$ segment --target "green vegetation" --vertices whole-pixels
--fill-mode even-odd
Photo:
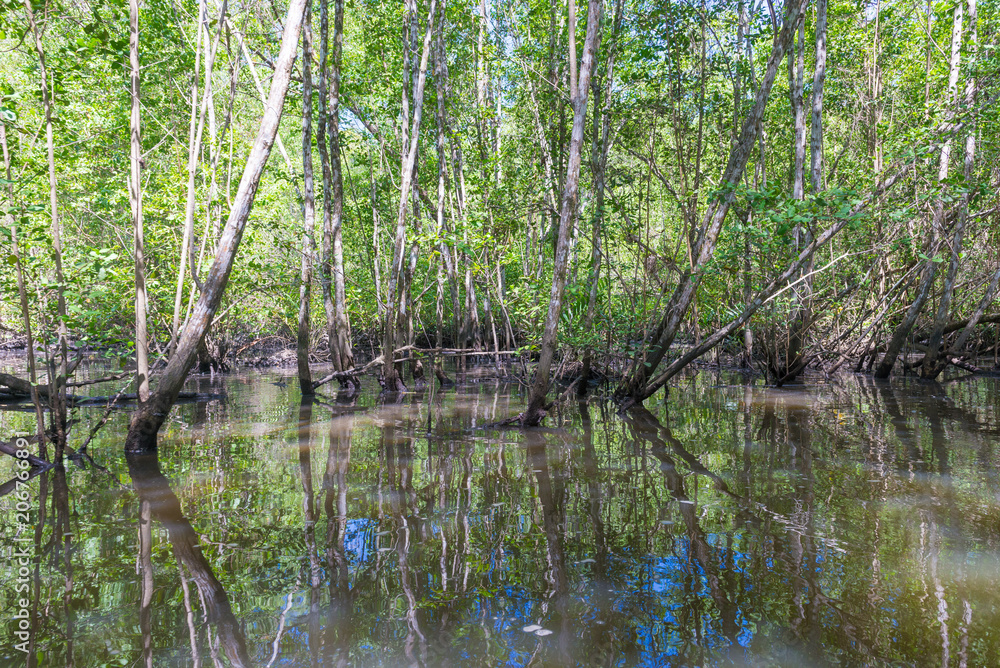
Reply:
[[[762,2],[548,4],[316,2],[312,7],[175,2],[135,6],[134,58],[142,66],[131,90],[129,8],[124,2],[11,2],[0,19],[6,257],[11,270],[0,276],[0,325],[9,337],[23,340],[26,316],[39,343],[134,349],[136,338],[136,201],[144,240],[145,322],[151,359],[170,358],[188,330],[201,365],[222,365],[227,355],[258,341],[292,340],[352,379],[354,345],[377,340],[389,389],[402,388],[399,348],[541,351],[547,379],[546,352],[598,363],[622,376],[618,397],[641,403],[695,358],[718,346],[780,385],[810,366],[831,370],[852,366],[886,376],[907,351],[928,353],[920,373],[933,378],[951,361],[976,370],[975,356],[994,346],[997,278],[997,55],[992,40],[1000,15],[996,2],[789,3],[776,9]],[[263,152],[257,194],[239,201],[238,186],[262,128],[262,106],[279,63],[283,27],[295,9],[306,16],[309,30],[284,35],[298,44],[273,155]],[[230,259],[218,245],[244,205],[246,212]],[[204,331],[190,318],[200,297],[214,304]],[[214,296],[210,267],[233,265]],[[22,268],[26,305],[20,306],[15,257]],[[128,187],[137,173],[142,197]]]

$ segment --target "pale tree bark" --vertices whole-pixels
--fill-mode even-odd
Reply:
[[[269,94],[258,134],[246,163],[227,223],[221,236],[216,257],[208,273],[200,296],[175,352],[171,357],[155,392],[133,415],[126,441],[126,449],[133,451],[150,450],[156,448],[156,436],[186,379],[189,370],[195,359],[199,343],[208,329],[220,305],[265,166],[274,143],[295,56],[306,0],[290,0],[279,54],[276,61]]]
[[[315,195],[312,150],[312,53],[311,2],[306,5],[303,18],[302,33],[302,48],[303,54],[302,69],[303,91],[302,134],[303,177],[303,229],[301,249],[299,304],[297,322],[297,368],[301,392],[305,397],[314,393],[309,365],[311,290],[313,267],[315,220]]]
[[[431,0],[419,67],[414,88],[414,106],[408,142],[403,145],[404,158],[401,170],[400,196],[394,244],[393,264],[390,268],[387,295],[388,302],[383,324],[383,381],[385,389],[392,391],[406,391],[400,371],[394,363],[394,351],[401,342],[400,335],[406,333],[399,321],[400,314],[406,307],[404,264],[406,260],[408,208],[412,193],[426,75],[437,0]]]
[[[130,50],[131,84],[130,147],[130,181],[129,186],[134,235],[135,324],[135,342],[137,367],[136,386],[136,393],[141,403],[149,398],[148,338],[146,315],[146,299],[141,170],[140,83],[140,64],[138,51],[139,35],[138,16],[139,12],[138,0],[130,0]]]
[[[194,191],[195,171],[198,152],[195,141],[199,138],[197,125],[199,92],[198,80],[201,62],[201,40],[203,31],[201,26],[206,12],[205,0],[199,0],[195,34],[195,64],[192,78],[188,149],[188,179],[184,226],[182,230],[182,240],[181,244],[170,341],[167,353],[172,354],[177,344],[180,327],[180,317],[188,252],[193,226]],[[206,79],[206,85],[210,78],[210,74]]]
[[[573,112],[573,119],[566,175],[562,199],[550,299],[543,332],[539,359],[526,410],[520,417],[522,426],[537,426],[545,416],[548,405],[546,399],[550,382],[550,371],[557,345],[558,327],[570,258],[570,236],[575,221],[579,192],[579,178],[581,165],[588,92],[601,37],[600,31],[602,0],[589,0],[587,27],[582,59],[577,70],[575,30],[576,22],[575,0],[569,0],[569,37],[570,99]]]
[[[646,384],[669,349],[690,307],[702,279],[704,266],[712,257],[728,211],[734,201],[735,193],[730,189],[708,205],[692,254],[692,267],[683,273],[660,322],[647,338],[644,350],[638,353],[626,379],[616,391],[616,396],[627,403],[641,403],[652,393]],[[734,186],[739,183],[758,137],[764,112],[779,68],[793,36],[799,15],[803,12],[808,0],[794,0],[789,16],[774,44],[752,108],[745,119],[739,140],[730,152],[720,183]]]
[[[346,280],[344,268],[342,234],[343,212],[343,191],[339,128],[344,6],[343,0],[334,0],[334,20],[332,65],[327,62],[328,24],[327,0],[322,0],[321,4],[320,107],[320,125],[319,140],[324,173],[324,210],[322,272],[323,297],[327,323],[328,347],[331,361],[335,371],[346,371],[354,367],[351,330],[346,303]],[[349,389],[358,387],[357,378],[343,378],[341,386]],[[329,151],[325,144],[324,133],[329,135]]]
[[[435,66],[434,75],[437,98],[437,132],[436,143],[438,163],[438,183],[436,209],[436,235],[440,260],[437,269],[437,290],[435,306],[436,324],[436,348],[442,348],[444,344],[444,282],[447,275],[453,300],[453,320],[458,317],[457,289],[454,263],[451,257],[451,250],[443,237],[445,226],[445,206],[448,182],[446,143],[449,132],[446,107],[446,87],[447,67],[444,34],[446,15],[446,0],[440,0],[435,55]],[[443,358],[437,355],[434,360],[434,374],[442,385],[450,385],[453,381],[445,374]]]
[[[810,146],[810,176],[812,192],[816,195],[824,189],[823,168],[823,100],[826,71],[827,51],[827,16],[828,0],[816,0],[815,47],[816,51],[815,55],[816,59],[813,81]]]
[[[773,381],[780,385],[797,377],[806,366],[804,351],[807,333],[812,324],[812,259],[803,264],[801,280],[796,281],[794,292],[795,307],[785,332],[776,331],[776,339],[765,344],[764,348],[774,351],[774,358],[769,360],[768,367]],[[803,13],[799,18],[794,50],[789,52],[789,83],[794,129],[792,196],[796,201],[805,201],[805,175],[806,139],[804,90],[804,31],[805,17]],[[823,56],[825,60],[825,6],[821,7],[817,3],[817,14],[822,13],[822,18],[817,17],[817,60],[820,56],[820,40],[823,39]],[[811,242],[811,234],[806,226],[800,225],[795,228],[796,250],[800,250]],[[814,99],[811,120],[821,123],[822,111],[817,112]],[[813,126],[813,139],[818,129],[821,138],[822,128]],[[814,152],[811,161],[820,157]],[[814,76],[814,82],[819,71]]]
[[[804,13],[799,13],[797,20],[790,14],[786,20],[795,22],[796,28],[793,46],[789,51],[788,58],[790,96],[794,131],[792,194],[794,200],[804,200],[804,171],[806,147],[805,117],[804,102]],[[789,8],[794,11],[794,7]]]
[[[921,366],[920,371],[922,378],[930,380],[936,379],[948,364],[948,355],[942,356],[943,333],[948,319],[960,262],[965,230],[967,222],[970,193],[966,192],[962,198],[951,245],[951,256],[941,298],[932,331],[928,340],[928,349]],[[960,1],[956,6],[952,38],[949,86],[951,94],[956,93],[962,37],[962,5]],[[966,184],[970,186],[974,173],[976,142],[976,129],[973,124],[966,137],[963,166],[963,174]],[[975,58],[978,44],[976,0],[968,0],[968,16],[971,47]],[[955,349],[960,351],[985,309],[985,304],[981,302],[969,324],[956,342]],[[976,80],[971,75],[966,82],[964,97],[965,108],[973,108],[975,102]],[[942,161],[946,159],[943,150]]]
[[[931,242],[924,265],[922,280],[915,299],[911,304],[902,322],[894,331],[875,373],[875,378],[884,379],[889,377],[896,360],[910,334],[923,307],[929,297],[940,264],[934,260],[945,234],[945,202],[940,194],[934,203],[931,222]],[[945,281],[944,293],[940,301],[929,345],[933,351],[940,345],[944,322],[950,309],[952,292],[964,235],[965,216],[960,216],[954,227],[952,244],[952,255]],[[964,8],[960,2],[955,4],[949,66],[948,97],[950,105],[956,103],[962,37]],[[952,139],[950,133],[942,144],[938,174],[938,187],[943,188],[949,172]],[[929,367],[936,367],[937,352],[930,353]]]
[[[611,145],[610,126],[610,102],[614,79],[614,68],[618,37],[620,30],[624,2],[620,0],[616,3],[614,23],[607,50],[608,54],[603,88],[597,85],[597,78],[591,79],[594,95],[594,112],[591,166],[594,183],[594,210],[591,233],[591,259],[590,286],[587,309],[584,321],[584,332],[592,332],[595,318],[603,256],[602,241],[606,182],[605,177],[608,154]],[[588,346],[583,355],[581,377],[578,388],[578,395],[586,395],[592,364],[593,346]]]
[[[68,353],[68,330],[66,324],[65,279],[63,274],[62,259],[61,227],[58,209],[58,194],[54,152],[53,103],[54,84],[51,91],[43,45],[30,0],[25,0],[24,5],[39,61],[42,98],[45,121],[51,219],[52,248],[57,296],[58,368],[54,378],[50,378],[50,386],[56,390],[50,393],[50,416],[57,443],[57,460],[61,459],[61,450],[66,441],[66,392]]]

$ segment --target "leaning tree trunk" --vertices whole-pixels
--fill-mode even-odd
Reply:
[[[315,216],[315,195],[312,154],[312,81],[311,76],[312,58],[311,3],[306,5],[303,18],[302,37],[303,60],[302,67],[303,91],[302,142],[304,196],[303,201],[303,225],[298,318],[297,319],[297,368],[301,392],[305,396],[313,394],[312,380],[309,365],[310,319],[312,271],[313,267]]]
[[[730,190],[710,204],[704,216],[697,240],[692,249],[692,267],[683,273],[658,325],[648,336],[643,350],[637,354],[626,379],[616,391],[616,396],[626,403],[642,403],[651,393],[647,383],[666,354],[687,314],[702,279],[704,266],[711,260],[728,211],[735,198],[735,192]],[[739,140],[731,150],[720,183],[733,184],[739,183],[758,137],[764,112],[779,68],[792,38],[799,17],[809,0],[794,0],[789,16],[772,48],[763,79],[757,92],[754,104],[744,121]]]
[[[928,259],[924,262],[923,278],[915,300],[909,308],[903,321],[895,330],[875,374],[876,378],[887,379],[924,305],[929,297],[938,269],[938,263],[934,261],[941,240],[944,236],[945,218],[945,203],[940,195],[934,203],[931,224],[931,246],[928,252]],[[954,232],[952,261],[949,267],[950,286],[947,276],[945,290],[939,308],[932,337],[937,339],[936,345],[940,345],[941,335],[938,326],[943,329],[943,321],[949,311],[954,278],[963,236],[965,221],[963,216],[956,224]],[[955,102],[959,69],[963,18],[963,8],[961,2],[955,5],[952,36],[948,86],[949,100]],[[950,135],[942,145],[938,175],[938,187],[943,188],[949,172],[951,145]],[[929,360],[933,366],[937,357],[936,352]]]
[[[549,374],[557,343],[558,327],[569,264],[570,236],[576,214],[579,191],[579,180],[588,91],[600,40],[600,25],[603,0],[590,0],[588,8],[587,30],[578,80],[574,30],[569,31],[570,98],[573,111],[573,119],[566,176],[562,199],[553,275],[549,304],[542,338],[540,356],[533,383],[531,387],[527,409],[520,417],[522,426],[537,426],[545,416],[547,407],[546,397],[550,381]],[[576,26],[575,0],[569,0],[569,26]]]
[[[141,402],[149,398],[148,338],[146,316],[146,299],[141,172],[140,81],[140,64],[138,50],[139,31],[138,22],[138,0],[129,0],[130,20],[131,109],[130,122],[130,181],[129,186],[134,235],[135,324],[135,339],[137,370],[136,381],[136,393]]]
[[[196,357],[199,343],[208,329],[220,305],[265,166],[274,144],[296,52],[306,0],[290,0],[279,54],[276,61],[269,94],[258,134],[246,163],[243,174],[218,246],[218,252],[205,280],[201,294],[175,352],[171,357],[155,392],[133,415],[126,441],[126,450],[143,451],[156,448],[156,435],[170,411]]]

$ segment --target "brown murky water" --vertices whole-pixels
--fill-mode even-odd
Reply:
[[[703,371],[672,388],[669,404],[622,416],[600,398],[563,404],[547,429],[529,432],[478,429],[523,407],[519,388],[471,375],[455,390],[427,389],[386,405],[372,392],[300,405],[295,378],[253,372],[190,383],[226,398],[175,407],[156,457],[126,457],[121,453],[127,414],[116,414],[88,449],[100,469],[73,463],[30,480],[30,524],[19,525],[13,493],[0,499],[4,561],[0,569],[0,598],[4,612],[0,664],[25,665],[18,649],[18,549],[30,552],[30,648],[41,666],[413,666],[759,666],[841,665],[1000,666],[1000,518],[999,381],[987,378],[930,385],[904,380],[882,383],[851,376],[780,389],[748,385],[740,375]],[[33,429],[30,413],[1,412],[3,439]],[[103,412],[100,407],[75,411],[77,446]],[[16,471],[12,458],[0,461],[1,483]]]

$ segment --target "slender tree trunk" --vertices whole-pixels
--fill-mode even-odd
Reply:
[[[584,321],[584,332],[593,333],[603,254],[601,244],[603,225],[606,181],[605,176],[608,154],[611,142],[610,131],[610,100],[614,77],[615,53],[623,9],[624,0],[619,0],[616,4],[614,23],[612,35],[607,46],[608,53],[603,92],[596,79],[592,80],[594,95],[594,116],[591,167],[594,183],[594,211],[591,234],[591,271],[587,310]],[[583,355],[581,377],[578,389],[579,396],[586,394],[591,371],[593,347],[588,345]]]
[[[59,352],[58,371],[49,384],[56,391],[50,392],[50,417],[56,438],[57,460],[61,459],[62,448],[66,442],[66,392],[68,353],[68,331],[66,323],[65,281],[62,264],[61,228],[58,209],[58,193],[54,151],[53,102],[54,84],[50,92],[49,76],[40,32],[36,23],[30,0],[25,0],[24,5],[39,61],[42,98],[45,120],[51,218],[52,248],[57,296],[57,331]]]
[[[947,357],[942,358],[943,333],[948,320],[961,258],[965,230],[967,222],[970,192],[963,195],[951,244],[951,256],[933,328],[928,341],[928,349],[921,366],[921,377],[928,380],[935,380],[949,363]],[[952,37],[949,87],[952,94],[956,94],[962,37],[962,5],[960,1],[955,8],[953,33]],[[963,173],[966,184],[971,184],[974,173],[975,157],[975,126],[967,134],[964,154]],[[977,13],[976,0],[968,0],[968,8],[972,49],[975,55],[977,43]],[[974,107],[976,85],[974,77],[969,77],[965,89],[965,107],[970,108]],[[983,313],[977,309],[978,317]],[[945,170],[947,165],[942,165],[941,169]],[[946,160],[943,152],[942,161]]]
[[[444,310],[444,292],[445,270],[451,283],[452,295],[457,299],[454,272],[450,249],[443,237],[445,226],[445,204],[448,181],[447,171],[446,141],[448,132],[445,89],[445,83],[447,68],[444,34],[446,15],[446,0],[441,0],[438,12],[438,23],[435,53],[435,69],[434,74],[437,99],[437,136],[436,141],[438,164],[438,183],[436,209],[436,236],[440,259],[437,269],[437,289],[435,306],[436,324],[436,348],[443,348]],[[444,368],[444,362],[442,356],[436,356],[433,363],[435,375],[442,385],[450,385],[453,381],[447,377]],[[457,316],[457,302],[453,308],[453,318]]]
[[[543,334],[539,361],[530,393],[527,410],[520,417],[523,426],[537,426],[545,416],[547,407],[546,397],[550,382],[550,370],[557,343],[558,327],[569,263],[570,236],[576,214],[579,191],[579,180],[588,91],[600,40],[600,26],[603,0],[589,0],[586,37],[578,76],[575,37],[576,16],[575,0],[569,0],[569,47],[570,91],[573,119],[565,184],[563,192],[550,298]]]
[[[827,49],[827,12],[828,0],[816,0],[816,19],[815,28],[816,50],[816,61],[813,80],[810,149],[810,172],[812,193],[817,194],[824,190],[823,167],[823,99],[826,71]]]
[[[394,363],[394,351],[401,340],[400,314],[406,307],[404,264],[406,260],[408,205],[412,195],[414,168],[416,160],[423,99],[436,5],[436,0],[431,0],[418,73],[415,87],[413,115],[408,144],[403,146],[404,158],[401,171],[400,201],[398,206],[393,262],[390,272],[387,294],[388,301],[383,326],[383,386],[390,391],[406,391],[401,374]]]
[[[343,194],[339,123],[340,109],[340,88],[342,59],[344,0],[335,0],[332,66],[330,81],[329,114],[330,155],[332,175],[332,190],[331,231],[333,285],[334,291],[334,329],[329,332],[331,342],[331,355],[335,369],[343,371],[353,368],[354,364],[352,337],[346,302],[346,278],[345,274],[342,235],[343,211]],[[352,378],[341,384],[346,388],[358,387],[358,381]]]
[[[321,265],[322,287],[330,358],[335,371],[346,371],[354,367],[351,331],[346,308],[346,295],[342,237],[343,207],[343,186],[339,130],[341,69],[343,34],[343,0],[335,0],[332,66],[328,64],[328,0],[321,0],[320,85],[320,115],[317,141],[323,165],[324,193],[323,249]],[[357,378],[344,378],[340,380],[341,388],[350,389],[358,387]],[[329,150],[326,143],[329,132]]]
[[[703,276],[702,268],[711,259],[726,216],[736,194],[732,190],[709,204],[692,254],[694,258],[693,267],[683,273],[659,324],[648,336],[643,351],[637,354],[627,378],[616,391],[616,395],[625,402],[640,403],[650,395],[647,383],[669,349],[688,311]],[[755,102],[744,123],[739,140],[731,151],[720,183],[735,184],[740,181],[758,136],[765,108],[780,65],[793,36],[797,21],[808,0],[794,0],[792,10],[773,46],[763,79],[757,92]]]
[[[195,36],[195,67],[192,75],[191,98],[191,108],[189,126],[188,167],[187,165],[188,180],[184,227],[182,231],[182,241],[181,245],[170,342],[168,353],[173,354],[178,341],[180,326],[180,316],[188,252],[193,226],[193,217],[196,162],[199,150],[195,142],[200,139],[197,126],[198,118],[198,79],[201,61],[201,51],[202,25],[206,13],[205,0],[199,0]],[[205,79],[208,86],[209,75]]]
[[[315,222],[315,195],[312,150],[312,57],[311,2],[306,5],[303,17],[302,34],[302,47],[303,55],[302,68],[303,90],[302,143],[304,196],[303,201],[303,216],[302,253],[300,272],[300,288],[297,327],[297,366],[301,392],[305,397],[313,394],[312,382],[309,364],[311,289],[313,265]]]
[[[135,342],[137,367],[136,386],[136,393],[140,401],[148,400],[149,392],[148,339],[146,316],[146,301],[141,170],[140,86],[140,65],[138,49],[139,37],[138,17],[139,13],[138,0],[130,0],[130,50],[131,84],[130,147],[130,181],[129,185],[134,235],[135,324]]]
[[[794,290],[796,307],[785,332],[785,342],[773,341],[774,349],[782,349],[772,362],[771,373],[775,382],[779,385],[794,379],[805,367],[804,349],[808,331],[812,324],[812,259],[802,266],[802,273]],[[793,199],[800,201],[805,200],[805,173],[806,137],[804,95],[804,27],[805,17],[803,13],[799,18],[795,48],[789,52],[789,81],[794,128]],[[806,226],[800,225],[795,229],[796,247],[798,251],[811,242],[811,234]],[[821,33],[817,27],[817,58],[819,56],[819,42]],[[817,118],[815,105],[813,111],[813,121]],[[825,50],[825,33],[823,37]]]
[[[249,156],[220,241],[217,255],[209,271],[197,304],[174,354],[171,358],[154,394],[133,415],[126,443],[126,450],[141,451],[155,449],[157,432],[169,413],[196,357],[198,345],[211,324],[221,302],[264,169],[275,139],[295,57],[306,0],[290,0],[279,55],[275,62],[275,69],[259,132]]]

